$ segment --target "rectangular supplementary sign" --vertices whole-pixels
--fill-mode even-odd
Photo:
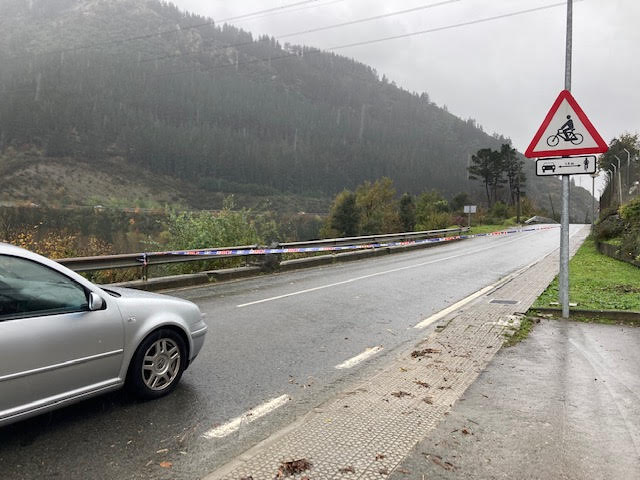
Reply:
[[[562,157],[538,159],[536,162],[536,176],[542,176],[567,175],[595,174],[597,167],[596,157],[592,154],[587,156],[582,156]]]
[[[465,205],[464,208],[464,213],[476,213],[477,210],[477,206],[475,205]]]

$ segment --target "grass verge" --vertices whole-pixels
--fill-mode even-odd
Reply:
[[[596,249],[594,239],[590,236],[580,248],[571,261],[569,270],[570,280],[570,301],[577,304],[577,309],[598,310],[640,311],[640,269],[634,266],[600,254]],[[558,301],[558,279],[557,277],[537,300],[531,308],[558,306],[550,303]]]

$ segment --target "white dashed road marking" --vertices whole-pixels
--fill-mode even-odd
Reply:
[[[356,356],[347,360],[339,365],[335,366],[335,369],[346,369],[351,368],[376,354],[382,350],[383,350],[383,346],[377,346],[368,348],[363,352]]]
[[[248,411],[242,415],[231,420],[223,425],[210,430],[204,433],[203,437],[208,439],[223,438],[237,431],[243,423],[250,423],[264,416],[282,406],[286,404],[291,398],[287,395],[282,395]]]

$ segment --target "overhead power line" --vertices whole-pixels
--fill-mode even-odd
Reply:
[[[217,21],[217,23],[221,23],[226,22],[244,19],[245,18],[254,16],[273,12],[280,11],[302,5],[316,3],[320,0],[305,0],[298,2],[280,6],[271,8],[249,13],[223,19]]]
[[[330,51],[366,45],[393,40],[415,36],[447,30],[473,25],[526,14],[562,6],[566,6],[566,2],[562,2],[543,6],[484,18],[445,26],[439,27],[403,34],[385,37],[364,41],[330,47],[325,49]],[[576,3],[585,0],[575,0]]]
[[[301,31],[275,36],[279,39],[311,33],[353,25],[405,14],[413,12],[432,8],[462,1],[460,0],[447,0],[441,2],[423,5],[409,9],[387,13],[361,19],[335,24]]]
[[[447,0],[436,3],[432,3],[405,10],[397,11],[379,15],[326,26],[273,37],[279,40],[288,37],[347,26],[363,23],[395,16],[445,5],[462,1],[463,0]],[[140,61],[140,63],[145,63],[200,54],[199,50],[198,52],[178,53],[145,59]],[[230,44],[226,44],[214,47],[211,51],[215,51],[228,48],[236,48],[254,44],[254,40],[245,42]]]
[[[474,25],[536,12],[564,6],[566,6],[566,2],[556,3],[483,18],[424,30],[397,35],[340,45],[308,52],[307,55],[323,53],[327,51],[332,51],[388,41],[422,35]],[[192,69],[166,73],[156,74],[160,76],[176,75],[186,73],[203,72],[226,68],[237,68],[240,66],[273,61],[290,58],[299,58],[299,55],[294,53],[265,58],[254,59],[241,62],[214,66],[206,69]],[[576,3],[585,0],[575,0]]]
[[[265,14],[253,16],[251,18],[243,19],[238,21],[234,21],[234,24],[243,23],[267,17],[284,14],[296,12],[309,9],[331,5],[337,3],[341,3],[347,0],[331,0],[326,2],[315,5],[309,5],[296,8],[289,9],[285,11],[267,13]]]

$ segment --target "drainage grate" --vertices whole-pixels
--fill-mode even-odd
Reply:
[[[493,299],[488,303],[497,304],[510,305],[514,305],[519,303],[519,301],[513,300],[505,300],[497,299]]]

